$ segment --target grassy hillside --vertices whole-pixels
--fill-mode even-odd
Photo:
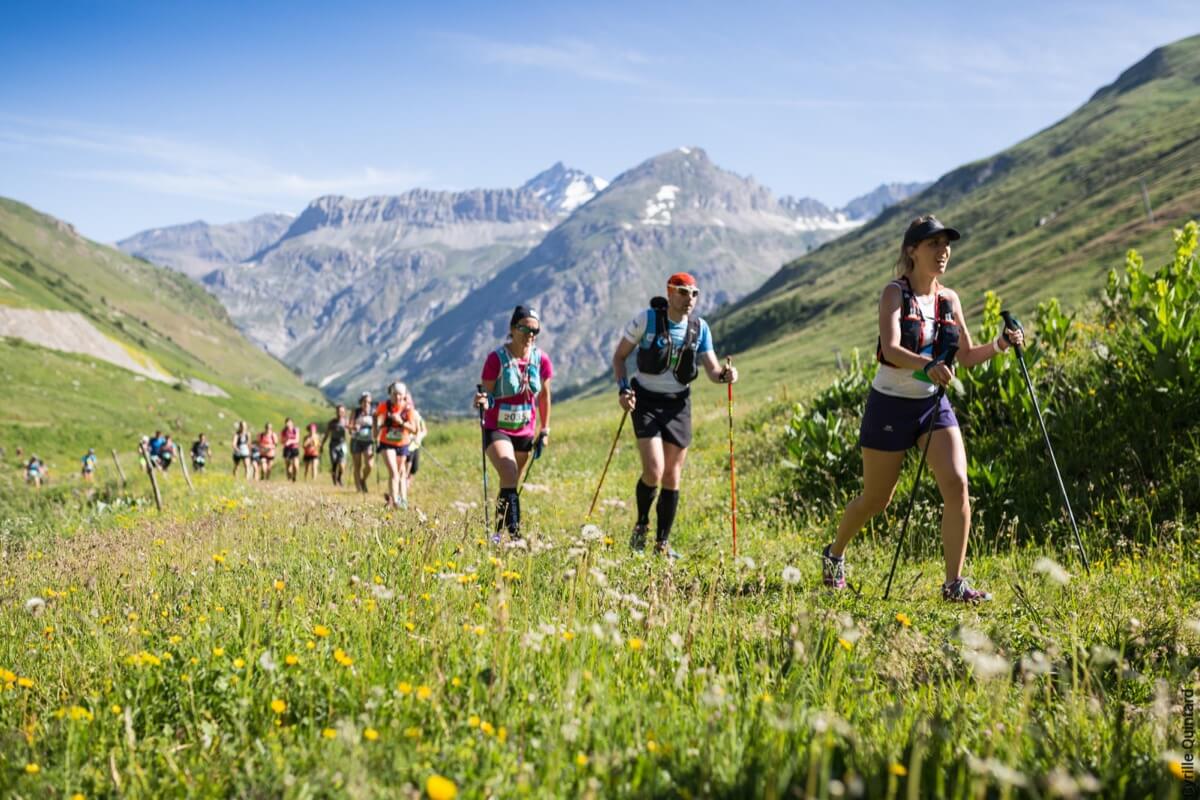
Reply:
[[[977,320],[985,289],[994,289],[1019,312],[1029,311],[1038,302],[1056,295],[1068,304],[1095,292],[1108,268],[1120,265],[1126,248],[1137,247],[1153,262],[1164,256],[1171,240],[1161,232],[1177,227],[1200,212],[1200,35],[1154,51],[1064,120],[1003,152],[948,173],[926,191],[887,210],[870,224],[786,265],[759,290],[723,312],[715,324],[715,334],[724,347],[740,351],[757,348],[754,363],[785,376],[833,365],[833,349],[873,348],[875,300],[890,274],[902,234],[910,218],[929,211],[963,231],[945,281],[963,296],[969,314]],[[1153,207],[1154,221],[1147,218],[1140,189],[1143,178]]]
[[[203,396],[181,386],[147,379],[94,358],[44,349],[15,338],[0,339],[0,402],[6,411],[0,424],[0,442],[11,460],[17,447],[50,459],[52,469],[70,467],[86,447],[128,449],[133,436],[157,427],[190,436],[205,428],[223,441],[234,419],[245,416],[258,426],[268,418],[281,423],[284,413],[306,418],[316,415],[324,404],[318,392],[300,382],[287,368],[249,343],[236,329],[217,300],[187,278],[78,236],[70,226],[14,201],[0,198],[0,307],[78,312],[106,337],[116,342],[136,360],[181,382],[194,378],[221,388],[229,397]]]

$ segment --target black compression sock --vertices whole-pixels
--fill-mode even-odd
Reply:
[[[639,478],[636,488],[637,514],[637,525],[648,525],[650,510],[658,490],[656,486],[650,486],[646,484]]]
[[[496,504],[495,517],[495,531],[499,532],[505,525],[509,516],[510,496],[511,489],[500,488]]]
[[[512,538],[520,538],[521,534],[520,529],[520,515],[521,517],[519,495],[515,489],[511,489],[509,498],[508,513],[506,520],[508,532]]]
[[[670,535],[679,502],[679,491],[663,488],[660,493],[657,504],[657,527],[656,542],[666,542]]]

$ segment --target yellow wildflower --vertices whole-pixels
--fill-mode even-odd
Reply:
[[[245,668],[246,662],[241,658],[239,657],[234,659],[233,663],[233,667],[238,670]]]
[[[282,714],[287,710],[287,705],[284,700],[276,698],[271,701],[270,706],[272,710],[275,714]]]
[[[628,640],[628,645],[629,649],[636,652],[642,650],[644,646],[643,640],[639,638],[633,637]]]
[[[405,737],[411,739],[418,739],[422,737],[422,732],[420,728],[415,726],[407,727],[404,732]]]
[[[182,637],[178,635],[173,635],[168,638],[169,644],[174,645],[179,645],[182,641]]]
[[[907,775],[907,769],[901,764],[893,762],[889,766],[889,771],[893,776],[903,777]]]
[[[845,638],[839,637],[838,642],[841,647],[847,651],[851,651],[853,644]]]
[[[220,565],[225,562],[225,557],[218,553],[212,555],[212,559],[215,564]]]
[[[347,655],[341,648],[337,648],[334,653],[334,659],[341,665],[345,667],[351,666],[354,662],[353,658]]]
[[[320,624],[316,624],[313,629],[313,634],[318,637],[324,638],[329,636],[331,631],[327,626]]]
[[[225,650],[221,647],[214,647],[212,651],[213,656],[218,658],[224,656]]]
[[[276,579],[273,584],[274,591],[280,592],[284,590],[285,586],[285,582],[280,579]]]
[[[399,682],[397,689],[402,695],[408,695],[413,691],[413,687],[410,683],[406,682]]]
[[[332,739],[336,738],[337,734],[336,730],[329,727],[327,727],[322,730],[321,734],[323,738],[328,739]]]
[[[505,726],[501,726],[497,729],[496,736],[499,742],[504,743],[507,738],[507,730]]]
[[[306,649],[311,650],[315,649],[315,642],[312,640],[308,640],[306,643]]]
[[[286,665],[291,666],[296,666],[299,662],[299,656],[290,653],[286,655],[284,660]]]
[[[122,707],[118,704],[113,704],[110,709],[111,713],[115,715],[119,715],[122,711]]]
[[[451,780],[440,775],[434,774],[428,777],[426,783],[426,792],[429,796],[431,800],[453,800],[457,796],[458,790],[456,784]]]
[[[653,739],[648,739],[646,744],[647,750],[651,753],[655,753],[659,748],[658,743]]]
[[[897,612],[895,616],[896,621],[904,627],[911,627],[911,620],[908,615],[903,612]]]
[[[23,688],[33,688],[35,684],[32,678],[25,677],[21,677],[17,679],[17,685]]]
[[[468,725],[473,728],[479,727],[481,723],[480,716],[473,714],[468,718]]]
[[[25,765],[24,770],[27,774],[34,775],[38,774],[40,771],[40,766],[36,763],[30,762]]]
[[[425,684],[417,688],[416,695],[419,700],[429,700],[433,693],[431,688]]]
[[[369,741],[374,741],[378,740],[379,736],[379,732],[375,729],[367,726],[363,733],[364,738]]]
[[[575,758],[575,764],[579,767],[585,767],[589,764],[589,759],[587,755],[583,753],[578,753]]]
[[[480,724],[480,729],[485,735],[490,736],[495,733],[495,727],[490,723],[486,721],[482,721]]]
[[[1169,770],[1176,778],[1182,781],[1186,779],[1186,775],[1181,762],[1177,760],[1170,760],[1168,763]]]

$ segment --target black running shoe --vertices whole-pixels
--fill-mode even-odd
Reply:
[[[634,528],[630,540],[630,546],[633,551],[642,553],[645,549],[648,524],[637,524]]]

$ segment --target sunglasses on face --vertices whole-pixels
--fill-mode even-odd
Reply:
[[[533,328],[523,325],[517,325],[516,328],[519,331],[525,334],[532,336],[537,336],[540,332],[540,328]]]
[[[682,286],[677,286],[673,289],[678,293],[690,297],[698,297],[701,291],[697,288]]]

